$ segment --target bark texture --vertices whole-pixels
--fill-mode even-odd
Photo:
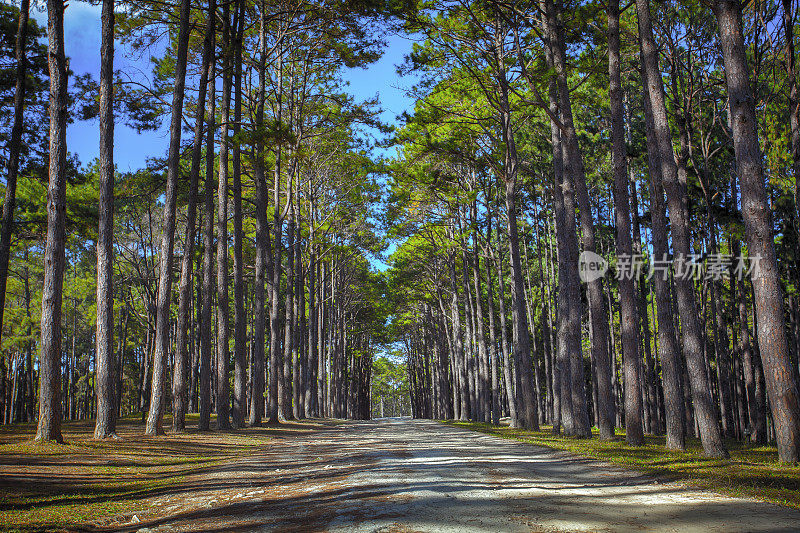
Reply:
[[[169,323],[172,282],[172,272],[174,248],[174,237],[176,221],[177,188],[180,171],[180,146],[188,49],[190,4],[190,0],[182,0],[180,6],[179,32],[175,71],[175,83],[171,111],[170,138],[167,166],[167,178],[163,214],[163,231],[160,248],[159,277],[156,311],[156,324],[150,406],[145,431],[146,435],[158,435],[164,433],[162,424],[166,403],[166,381],[167,359],[169,351]]]
[[[741,206],[750,258],[759,258],[759,267],[752,276],[759,351],[763,362],[767,392],[773,417],[779,458],[781,462],[795,463],[800,461],[800,397],[788,345],[784,324],[783,297],[780,282],[772,230],[772,217],[768,203],[753,98],[750,87],[741,20],[741,4],[737,1],[717,0],[714,4],[723,56],[730,108],[736,164],[741,186]]]
[[[94,438],[102,439],[115,436],[116,423],[115,392],[115,361],[113,347],[113,314],[114,292],[113,284],[114,168],[113,150],[114,136],[113,91],[114,20],[114,0],[103,0],[102,8],[100,94],[100,149],[99,220],[97,250],[97,305],[96,328],[96,383],[97,411]]]
[[[50,441],[63,442],[61,431],[62,408],[61,403],[61,359],[62,332],[61,323],[64,267],[65,263],[66,175],[66,136],[68,75],[64,44],[64,30],[63,25],[65,5],[62,0],[47,0],[48,22],[48,41],[49,99],[50,126],[49,131],[49,177],[47,207],[47,227],[44,263],[44,280],[42,292],[41,335],[41,351],[39,363],[39,419],[36,436],[36,441]]]
[[[214,0],[209,1],[209,15],[205,36],[195,122],[190,173],[189,194],[187,205],[187,222],[178,293],[178,302],[176,355],[174,363],[172,388],[173,410],[173,431],[178,432],[185,430],[185,419],[189,402],[188,380],[189,368],[189,346],[188,331],[193,282],[192,267],[194,256],[194,246],[197,211],[197,200],[199,189],[199,178],[202,156],[203,129],[205,117],[205,103],[213,51],[213,20]],[[213,136],[213,132],[209,129],[207,134]]]
[[[617,257],[632,257],[633,249],[631,235],[628,178],[624,125],[623,96],[621,84],[620,67],[619,0],[608,0],[608,13],[609,73],[610,84],[609,88],[611,119],[612,155],[614,176],[614,188],[616,239]],[[619,281],[623,357],[625,384],[625,419],[626,439],[629,444],[640,447],[644,442],[641,416],[642,408],[639,343],[639,323],[634,276],[623,275]],[[613,419],[611,423],[613,434]]]

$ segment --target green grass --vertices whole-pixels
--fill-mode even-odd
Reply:
[[[117,423],[121,440],[96,441],[92,439],[93,421],[65,423],[62,428],[65,444],[37,443],[32,440],[36,428],[31,423],[0,427],[0,531],[44,531],[63,530],[81,524],[102,522],[104,517],[132,517],[148,506],[147,499],[165,493],[191,476],[256,452],[259,447],[267,446],[276,434],[286,435],[311,429],[313,423],[283,424],[279,427],[252,428],[223,432],[199,432],[191,428],[196,425],[197,417],[189,415],[187,422],[190,431],[179,435],[172,434],[156,437],[144,437],[144,427],[139,418],[124,418]],[[165,420],[164,428],[170,428],[171,420]]]
[[[555,435],[545,426],[542,431],[532,431],[501,426],[497,427],[486,423],[442,421],[450,425],[555,449],[563,450],[587,457],[623,466],[652,475],[664,481],[681,481],[697,487],[735,496],[749,497],[800,509],[800,466],[778,463],[776,448],[767,446],[756,446],[727,439],[726,445],[730,453],[730,459],[710,459],[702,456],[701,443],[696,439],[688,439],[686,452],[677,452],[666,449],[664,437],[646,436],[646,445],[639,447],[628,446],[624,440],[624,432],[618,431],[614,441],[600,441],[595,430],[591,439],[578,439]]]
[[[77,497],[69,492],[50,495],[35,494],[10,496],[6,493],[0,499],[0,520],[4,531],[45,531],[65,529],[78,524],[97,520],[105,516],[124,515],[132,515],[141,510],[141,503],[138,497],[179,482],[183,476],[179,476],[163,480],[130,482],[104,488],[95,487],[89,495],[85,493]]]

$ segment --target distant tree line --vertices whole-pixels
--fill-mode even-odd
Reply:
[[[2,99],[14,105],[2,107],[3,167],[7,170],[0,248],[0,293],[5,297],[0,364],[0,410],[4,423],[38,420],[37,440],[62,441],[61,420],[96,418],[95,438],[114,437],[117,417],[140,414],[150,435],[164,433],[164,415],[171,414],[172,431],[184,431],[187,412],[199,413],[199,429],[210,429],[214,412],[218,429],[315,416],[369,418],[372,356],[383,326],[382,283],[368,261],[385,246],[375,229],[381,189],[362,129],[385,130],[375,101],[357,102],[345,91],[341,70],[369,64],[380,56],[383,35],[370,27],[385,17],[369,3],[249,1],[101,2],[100,80],[70,72],[64,49],[64,1],[47,1],[47,32],[29,18],[30,3],[23,0],[19,8],[2,4]],[[170,119],[166,154],[136,172],[117,173],[114,163],[114,124],[122,122],[141,131],[160,127],[162,117]],[[68,151],[67,122],[96,118],[100,131],[100,159],[84,167]],[[152,80],[142,83],[114,67],[115,44],[122,42],[135,54],[153,54]]]

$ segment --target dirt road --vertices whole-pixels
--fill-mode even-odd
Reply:
[[[288,436],[258,454],[198,474],[149,502],[149,511],[123,521],[97,524],[98,528],[129,531],[333,531],[371,532],[630,531],[770,531],[800,531],[800,512],[768,504],[730,498],[686,488],[678,484],[660,484],[640,475],[563,453],[425,421],[383,420],[346,424],[300,436]]]

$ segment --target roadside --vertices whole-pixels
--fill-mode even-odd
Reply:
[[[687,439],[687,452],[677,452],[666,449],[664,436],[645,436],[646,446],[634,447],[626,445],[624,432],[618,431],[615,441],[601,441],[595,431],[592,439],[576,439],[552,434],[550,427],[544,427],[539,432],[510,428],[506,424],[499,427],[477,422],[444,421],[443,423],[499,437],[570,452],[586,457],[630,468],[653,476],[662,481],[681,481],[705,490],[711,490],[735,497],[747,497],[800,509],[800,465],[778,464],[776,448],[769,446],[756,446],[728,439],[726,445],[730,453],[730,459],[709,459],[702,456],[702,449],[699,439]]]
[[[312,421],[282,425],[278,428],[265,427],[223,432],[200,432],[196,431],[197,415],[190,415],[187,421],[187,433],[154,437],[144,437],[144,425],[139,418],[125,418],[118,421],[119,440],[97,441],[93,439],[93,421],[65,422],[63,426],[65,445],[33,443],[35,424],[0,425],[0,531],[57,530],[111,516],[131,517],[147,509],[152,498],[169,492],[171,488],[244,456],[248,456],[277,439],[330,426],[332,422]],[[171,421],[167,419],[164,426],[168,428]]]

